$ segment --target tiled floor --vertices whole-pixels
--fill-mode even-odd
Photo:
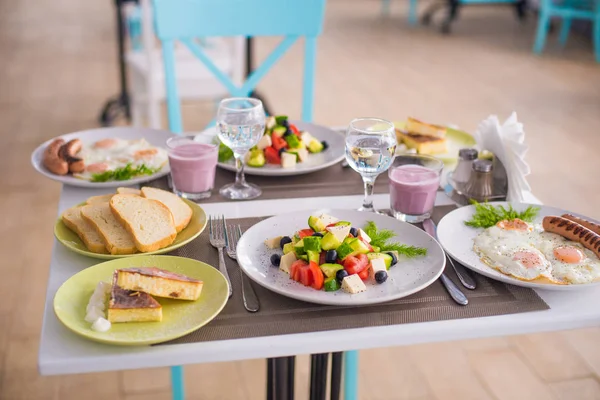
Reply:
[[[319,123],[340,125],[359,115],[377,115],[397,120],[409,115],[443,123],[454,123],[472,132],[480,120],[493,113],[503,118],[515,109],[526,127],[533,189],[544,202],[600,218],[600,186],[598,182],[600,137],[600,67],[592,62],[591,43],[574,35],[563,53],[552,42],[543,58],[530,54],[535,23],[533,18],[521,26],[510,9],[502,7],[466,7],[451,37],[443,37],[431,29],[407,27],[405,2],[393,1],[391,19],[378,18],[378,0],[329,0],[325,32],[319,44],[315,118]],[[0,162],[1,255],[0,270],[0,399],[95,399],[150,400],[169,399],[169,377],[166,369],[55,377],[38,377],[36,362],[45,288],[59,186],[36,175],[29,165],[29,153],[43,140],[64,133],[96,126],[96,117],[104,101],[118,91],[112,2],[97,0],[0,0],[0,112],[2,155]],[[360,399],[511,400],[581,400],[600,399],[600,328],[583,330],[366,351],[362,353]],[[261,360],[186,367],[188,393],[192,399],[264,399],[264,368]],[[276,111],[300,116],[301,47],[297,45],[259,86]],[[198,129],[211,118],[212,104],[185,104],[186,128]],[[307,398],[308,359],[299,357],[297,383],[298,398]],[[262,57],[275,45],[275,40],[257,40],[257,56]]]

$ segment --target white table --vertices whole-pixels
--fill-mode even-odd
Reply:
[[[70,374],[167,366],[308,354],[325,353],[374,347],[383,347],[432,342],[578,328],[600,325],[600,287],[575,292],[537,291],[552,309],[549,310],[509,315],[353,329],[348,335],[333,331],[185,344],[145,347],[126,347],[105,345],[84,339],[66,329],[56,318],[53,311],[53,298],[59,286],[72,275],[100,261],[73,253],[55,240],[52,254],[39,353],[39,370],[42,375]],[[340,197],[329,197],[202,204],[207,213],[222,213],[231,218],[273,215],[296,210],[311,210],[326,207],[355,209],[361,204],[362,196],[344,196]],[[63,187],[59,204],[59,213],[91,196],[112,192],[108,190],[95,190]],[[374,195],[374,203],[377,208],[388,208],[388,195]],[[449,200],[443,193],[439,193],[436,205],[451,204]]]

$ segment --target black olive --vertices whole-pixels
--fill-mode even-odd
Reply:
[[[270,260],[272,265],[277,267],[280,266],[281,261],[281,257],[277,254],[273,254],[270,258]]]
[[[392,259],[390,266],[391,266],[395,265],[398,261],[396,254],[392,252],[385,252],[385,254],[391,255]]]
[[[280,125],[282,126],[289,127],[289,121],[286,119],[285,119],[281,121]]]
[[[281,158],[281,156],[285,151],[286,153],[286,149],[285,148],[281,148],[279,151],[279,155]]]
[[[328,250],[326,253],[325,258],[325,262],[328,263],[335,263],[337,259],[337,251],[335,250]]]
[[[358,230],[356,228],[352,227],[350,230],[350,234],[355,237],[358,237]]]
[[[319,237],[323,237],[323,234],[319,232],[316,232],[312,234],[312,236]]]
[[[329,145],[326,141],[322,141],[323,150],[326,150],[329,146]]]
[[[346,277],[349,275],[347,271],[343,269],[336,271],[336,280],[341,283],[345,277]]]
[[[375,272],[375,278],[376,282],[380,284],[385,282],[387,280],[388,276],[387,272],[383,270],[382,270]]]
[[[280,246],[283,250],[284,245],[292,242],[292,240],[289,236],[285,236],[280,239]]]
[[[293,132],[288,128],[284,134],[283,133],[283,137],[285,137],[293,134]]]

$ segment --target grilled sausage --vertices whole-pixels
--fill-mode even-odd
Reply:
[[[68,162],[70,172],[83,172],[85,168],[84,160],[75,156],[81,150],[82,144],[79,139],[74,139],[61,146],[59,152],[59,156],[63,159]]]
[[[600,235],[600,225],[569,214],[563,214],[562,217],[570,220],[581,225],[594,232]]]
[[[46,168],[51,172],[58,175],[66,175],[69,171],[69,167],[68,162],[63,159],[59,156],[59,151],[61,147],[64,143],[64,139],[58,138],[49,144],[44,151],[43,156],[43,163]]]
[[[596,254],[596,256],[600,257],[600,235],[599,235],[587,228],[577,223],[565,218],[557,216],[548,216],[543,218],[543,227],[545,231],[556,233],[568,239],[581,243],[586,248],[590,250]]]

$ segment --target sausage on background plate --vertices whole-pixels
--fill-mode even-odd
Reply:
[[[592,251],[600,258],[600,235],[585,227],[564,217],[554,216],[548,216],[543,218],[543,226],[544,230],[550,232],[558,234],[570,240],[581,243],[584,247]]]
[[[82,147],[82,143],[80,139],[74,139],[61,146],[59,153],[59,157],[63,159],[68,163],[69,167],[69,171],[74,173],[83,172],[85,168],[84,160],[75,156],[80,151]]]
[[[64,143],[64,139],[58,138],[51,142],[44,151],[43,156],[43,165],[51,172],[58,175],[66,175],[69,171],[69,165],[67,161],[63,159],[59,156],[59,151]]]
[[[562,217],[572,221],[581,225],[594,232],[599,235],[600,235],[600,225],[569,214],[563,214]]]

